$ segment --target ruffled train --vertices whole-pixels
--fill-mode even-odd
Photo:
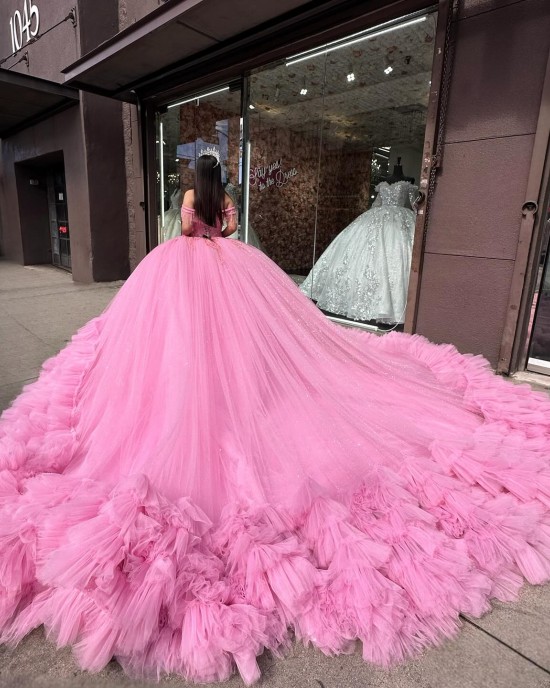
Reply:
[[[352,652],[359,638],[365,660],[383,665],[402,660],[458,632],[460,612],[478,616],[489,610],[490,599],[514,600],[524,580],[537,585],[550,579],[550,407],[544,396],[494,377],[482,357],[462,356],[450,345],[434,345],[421,337],[392,333],[382,338],[332,325],[265,256],[239,242],[180,238],[152,252],[103,314],[83,327],[4,414],[0,426],[0,639],[13,644],[42,623],[59,646],[72,645],[80,666],[97,672],[114,656],[130,675],[155,677],[171,672],[199,682],[224,680],[237,667],[247,685],[260,677],[256,657],[265,649],[283,652],[291,634],[328,654]],[[127,358],[114,354],[120,372],[142,365],[143,328],[161,327],[163,337],[178,336],[168,323],[181,308],[162,301],[162,291],[142,291],[164,279],[181,280],[181,266],[194,274],[188,285],[202,314],[227,319],[225,358],[212,355],[217,338],[205,335],[208,320],[193,320],[173,351],[186,346],[190,360],[157,351],[155,380],[163,366],[188,372],[179,396],[203,394],[189,403],[200,409],[224,408],[235,428],[255,448],[242,457],[228,441],[224,422],[206,424],[202,445],[185,425],[177,437],[158,409],[146,425],[157,398],[153,380],[146,381],[151,397],[145,398],[134,375],[118,384],[110,359],[118,332]],[[119,424],[126,444],[94,435],[110,411],[106,399],[134,395],[144,427],[163,427],[155,442],[159,452],[138,463],[127,420]],[[180,448],[177,465],[192,467],[188,447],[203,448],[205,484],[181,493],[175,470],[159,474],[157,464]],[[273,469],[287,468],[278,491],[274,475],[265,476],[261,456],[262,442],[296,449]],[[379,409],[382,399],[400,415],[406,407],[418,428],[405,443],[398,427],[408,419],[398,415],[394,432],[382,433],[380,446],[372,443],[389,413]],[[317,392],[336,382],[323,367],[339,360],[347,375],[326,408]],[[257,397],[242,419],[227,399],[250,393],[251,379],[262,389],[263,409]],[[231,323],[245,336],[261,332],[262,349],[232,342]],[[309,359],[319,375],[298,379],[300,395],[293,397],[293,363],[299,362],[305,375]],[[204,385],[204,350],[218,366]],[[253,277],[266,288],[264,296],[246,297]],[[106,463],[94,450],[116,445]],[[225,467],[219,483],[213,478],[217,457]],[[240,375],[243,391],[223,385]],[[458,432],[450,431],[449,409],[454,409]],[[364,416],[356,418],[360,395],[364,395]],[[371,358],[382,379],[364,367]],[[353,462],[350,433],[361,463]],[[415,416],[431,404],[432,417]],[[216,270],[224,273],[222,284],[212,281]],[[297,318],[281,320],[281,307]],[[93,394],[105,413],[98,417]],[[202,367],[189,373],[189,360]],[[289,422],[279,428],[280,411]],[[278,365],[281,378],[271,377]]]

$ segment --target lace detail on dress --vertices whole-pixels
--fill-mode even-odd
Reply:
[[[326,311],[360,321],[374,320],[389,323],[403,322],[405,311],[416,215],[406,205],[409,199],[409,191],[414,188],[408,181],[391,184],[383,182],[375,188],[380,193],[372,207],[357,218],[335,238],[318,260],[301,286],[301,290],[316,302],[319,307]]]
[[[382,206],[390,206],[405,207],[412,189],[418,189],[408,181],[401,181],[390,184],[386,181],[379,183],[375,189],[379,194]]]

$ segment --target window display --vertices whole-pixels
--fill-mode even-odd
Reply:
[[[366,30],[261,68],[247,76],[246,102],[241,103],[241,89],[224,85],[168,105],[158,123],[158,242],[165,241],[181,234],[180,210],[182,194],[193,186],[195,161],[200,154],[212,154],[220,160],[225,187],[238,209],[240,224],[238,238],[258,248],[276,262],[329,317],[376,329],[403,328],[416,220],[414,205],[422,161],[436,26],[436,13],[423,13]]]
[[[301,289],[329,316],[383,329],[389,325],[401,328],[404,321],[415,224],[414,204],[421,167],[434,47],[436,14],[424,14],[363,32],[289,58],[283,63],[254,72],[250,78],[250,139],[252,164],[249,223],[255,227],[267,253],[301,285]],[[381,206],[371,212],[374,203]]]
[[[321,143],[321,119],[316,100],[301,101],[298,86],[288,80],[287,68],[283,65],[258,72],[250,77],[250,105],[248,109],[250,142],[249,207],[248,220],[249,234],[256,238],[268,256],[297,281],[301,281],[311,267],[314,248],[316,219],[318,203],[318,181],[319,151]]]
[[[242,173],[242,144],[241,89],[231,85],[171,104],[159,115],[157,128],[158,172],[158,244],[181,235],[181,209],[183,194],[193,187],[197,157],[206,154],[214,155],[220,162],[226,192],[233,198],[236,208],[240,209]]]
[[[357,218],[334,239],[315,264],[301,286],[302,291],[316,302],[320,309],[358,321],[374,321],[391,324],[404,323],[415,223],[415,213],[404,206],[416,195],[417,187],[404,180],[391,183],[384,181],[377,185],[378,198],[371,208]]]

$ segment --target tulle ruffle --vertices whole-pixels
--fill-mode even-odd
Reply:
[[[504,496],[491,508],[463,519],[461,533],[448,534],[449,501],[439,503],[443,519],[422,508],[394,473],[380,471],[367,476],[364,485],[342,502],[319,497],[299,516],[268,505],[228,505],[218,526],[214,526],[202,511],[185,498],[172,504],[153,488],[145,476],[131,476],[108,494],[99,483],[48,473],[24,480],[22,485],[3,486],[4,506],[0,528],[3,642],[14,643],[42,623],[59,646],[72,644],[79,664],[92,672],[102,669],[114,655],[131,675],[152,677],[173,672],[197,682],[219,681],[229,677],[235,664],[248,685],[260,677],[255,657],[265,649],[283,651],[292,628],[299,639],[331,654],[353,651],[357,637],[362,642],[364,659],[386,666],[456,633],[459,612],[479,615],[488,610],[490,597],[509,600],[516,593],[523,576],[537,584],[549,578],[550,528],[541,508],[519,505]],[[483,521],[482,516],[493,516],[491,524]]]
[[[43,623],[58,645],[72,645],[80,666],[97,672],[114,656],[130,675],[152,677],[174,672],[196,682],[222,681],[237,667],[248,685],[259,677],[256,657],[265,649],[283,653],[293,635],[329,654],[352,652],[359,638],[365,660],[387,666],[457,633],[460,613],[478,616],[489,610],[491,599],[514,600],[524,580],[537,584],[550,579],[550,415],[546,397],[493,376],[483,358],[460,355],[453,346],[431,344],[422,337],[393,333],[381,338],[336,326],[323,318],[286,277],[254,249],[237,243],[179,239],[149,255],[141,269],[155,284],[175,260],[195,261],[190,293],[196,292],[196,280],[204,276],[203,315],[229,313],[223,334],[224,357],[216,358],[215,378],[200,379],[205,398],[191,397],[195,404],[226,404],[221,389],[252,410],[237,430],[256,441],[257,453],[239,454],[238,435],[228,451],[223,426],[207,425],[207,414],[191,415],[188,428],[201,427],[208,440],[218,431],[225,443],[198,458],[206,474],[218,460],[228,469],[232,484],[212,497],[221,504],[219,518],[205,511],[202,492],[177,494],[174,475],[155,472],[165,460],[160,443],[138,466],[122,445],[115,470],[98,477],[92,468],[114,462],[92,452],[85,430],[90,404],[100,407],[119,394],[148,411],[154,399],[161,405],[155,426],[165,420],[166,402],[153,386],[164,367],[200,359],[206,340],[192,330],[172,343],[174,354],[148,358],[146,327],[173,333],[172,313],[202,314],[186,292],[165,305],[155,293],[135,307],[143,284],[135,272],[112,308],[83,327],[59,355],[47,361],[37,382],[28,386],[3,416],[0,428],[0,639],[12,644]],[[307,422],[319,421],[335,422],[312,443],[309,473],[297,455],[276,455],[287,491],[270,491],[259,451],[290,436],[298,449],[312,438]],[[130,382],[133,395],[116,385],[113,370],[131,373],[134,361],[157,363],[142,394],[135,373]],[[266,294],[245,302],[241,321],[234,318],[240,278],[264,284]],[[328,461],[320,450],[336,451],[328,438],[335,432],[366,443],[352,458],[349,444]],[[233,326],[241,328],[247,356],[230,348]],[[173,441],[183,450],[178,465],[192,465],[184,452],[194,441],[184,433]],[[107,356],[125,317],[121,348],[111,363]],[[404,435],[405,410],[420,424]],[[291,385],[296,369],[303,375],[296,396]],[[396,406],[397,419],[390,419],[381,402]],[[322,480],[330,472],[350,478],[331,482]],[[215,270],[225,270],[221,282],[210,279]],[[384,398],[373,400],[371,389],[383,389]],[[161,379],[161,391],[170,386],[170,378]],[[288,420],[282,432],[277,415]],[[354,374],[338,383],[350,367]],[[270,377],[279,365],[280,380]],[[103,436],[103,446],[117,455]]]

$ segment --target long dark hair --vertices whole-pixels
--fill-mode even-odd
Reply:
[[[224,196],[224,191],[221,180],[221,166],[217,158],[211,155],[202,155],[197,159],[194,190],[194,208],[197,217],[209,226],[215,226],[218,219],[221,224],[223,218]]]

